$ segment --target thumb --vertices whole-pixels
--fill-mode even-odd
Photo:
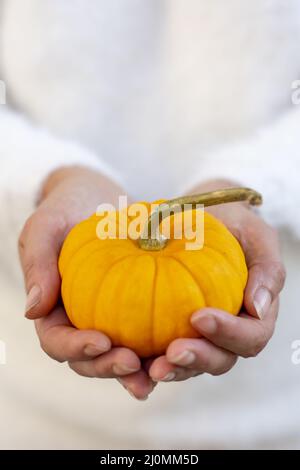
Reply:
[[[42,210],[37,210],[27,221],[23,229],[19,239],[19,254],[24,276],[27,297],[25,311],[26,318],[35,319],[46,315],[56,306],[60,292],[60,276],[58,270],[57,262],[60,248],[66,233],[66,223],[56,216]]]
[[[246,243],[245,252],[249,273],[248,282],[246,287],[244,301],[247,312],[251,315],[262,319],[268,311],[273,302],[278,296],[284,285],[286,275],[284,266],[281,260],[280,250],[278,238],[276,231],[264,223],[263,228],[259,230],[259,237],[252,237],[252,242]]]

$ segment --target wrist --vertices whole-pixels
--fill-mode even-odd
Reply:
[[[97,171],[87,167],[74,165],[75,166],[70,166],[60,167],[50,173],[42,185],[37,203],[39,204],[44,200],[52,193],[63,188],[67,189],[68,188],[73,190],[77,187],[78,189],[83,186],[88,186],[94,193],[98,193],[102,197],[106,194],[109,200],[116,199],[119,195],[124,194],[124,190],[118,185],[107,177]]]
[[[87,172],[91,172],[92,171],[84,167],[76,166],[64,166],[56,169],[50,173],[49,173],[47,177],[42,184],[39,201],[41,201],[47,197],[56,187],[69,180],[76,178],[80,178],[84,175],[85,177]]]

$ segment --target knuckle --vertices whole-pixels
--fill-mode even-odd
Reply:
[[[239,334],[239,330],[237,322],[235,317],[231,318],[233,319],[230,319],[232,323],[232,328],[229,329],[229,328],[224,327],[222,332],[224,339],[225,337],[228,344],[233,344],[237,343],[240,339]]]
[[[77,372],[76,366],[75,363],[74,363],[70,361],[68,361],[68,364],[69,368],[75,372]]]
[[[264,349],[268,342],[269,338],[264,327],[262,329],[251,346],[244,356],[244,357],[248,358],[252,357],[253,358],[255,357]]]
[[[253,358],[257,357],[259,353],[263,350],[264,346],[265,345],[260,342],[258,342],[254,345],[253,345],[249,352],[249,355],[245,356],[248,357]]]
[[[34,224],[35,217],[35,213],[33,214],[29,217],[27,219],[24,224],[23,229],[23,233],[25,234],[29,231],[32,226],[33,222]]]
[[[101,378],[109,376],[108,370],[107,370],[108,368],[102,364],[102,361],[97,361],[96,359],[95,364],[95,376],[99,378]]]
[[[209,370],[211,365],[210,362],[211,362],[210,359],[209,355],[205,353],[202,353],[200,357],[198,357],[198,364],[197,364],[200,371],[207,371]]]
[[[54,237],[61,237],[61,235],[66,235],[68,230],[68,224],[64,214],[59,214],[45,208],[40,208],[32,214],[26,221],[19,236],[18,241],[18,246],[21,251],[24,249],[26,240],[35,227],[47,227],[47,231]]]
[[[245,358],[254,358],[258,355],[262,348],[260,348],[260,344],[258,342],[254,344],[243,354],[244,359]]]
[[[201,375],[203,375],[203,373],[205,372],[201,371],[195,369],[192,369],[190,372],[190,377],[192,378],[197,377]]]
[[[68,229],[68,224],[66,219],[64,215],[62,214],[56,214],[55,217],[56,217],[55,222],[56,231],[58,235],[62,234],[66,234],[66,233]]]
[[[226,373],[230,370],[231,370],[234,365],[236,364],[238,357],[234,355],[233,355],[229,357],[226,360],[214,370],[212,371],[211,375],[216,376],[222,375]]]
[[[44,337],[40,337],[39,339],[41,348],[50,358],[55,360],[60,363],[64,363],[66,361],[60,357],[56,354],[54,352],[51,347],[50,347],[48,342]]]
[[[20,251],[23,251],[25,247],[26,238],[32,226],[34,215],[31,215],[25,222],[18,239],[18,247]]]
[[[73,360],[73,361],[77,359],[81,354],[80,353],[80,342],[79,330],[74,329],[74,331],[65,338],[66,343],[65,344],[65,354],[68,358],[69,361]]]
[[[36,213],[34,213],[27,219],[20,234],[18,238],[18,248],[20,259],[22,263],[23,269],[25,276],[30,274],[31,271],[33,267],[33,261],[29,260],[26,260],[27,256],[25,256],[25,250],[28,240],[29,235],[32,231],[32,227],[34,226],[36,218]]]
[[[61,237],[61,235],[66,235],[68,230],[68,224],[64,214],[48,209],[42,207],[39,211],[39,217],[44,223],[48,230],[54,238]]]
[[[29,280],[34,269],[35,265],[34,261],[33,260],[29,260],[24,263],[23,269],[24,275],[26,280]]]
[[[273,275],[279,284],[280,288],[282,288],[285,282],[286,278],[286,269],[284,265],[280,262],[272,262],[270,268],[273,274]]]
[[[40,337],[39,342],[40,340],[40,346],[43,351],[48,355],[51,357],[53,356],[50,352],[49,347],[48,349],[48,345],[47,343],[43,337]]]
[[[69,368],[77,374],[81,376],[85,376],[84,375],[77,366],[76,362],[68,361],[68,364]]]
[[[35,225],[39,211],[35,211],[28,217],[23,226],[23,228],[21,234],[21,235],[25,236],[31,231],[33,226]]]

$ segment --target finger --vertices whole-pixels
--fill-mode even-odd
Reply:
[[[27,221],[19,239],[19,253],[24,275],[25,285],[27,294],[26,311],[26,317],[33,319],[46,315],[55,307],[59,296],[60,288],[60,278],[57,265],[58,254],[63,240],[66,234],[66,224],[62,217],[53,214],[45,210],[39,210]]]
[[[146,400],[157,384],[149,377],[145,370],[142,369],[137,372],[117,379],[120,383],[128,392],[131,396],[139,400]]]
[[[201,339],[180,339],[173,341],[167,349],[166,356],[162,356],[155,361],[150,368],[150,374],[153,380],[165,381],[180,380],[184,380],[199,374],[208,373],[212,375],[220,375],[231,369],[237,361],[237,356],[229,351],[224,350],[214,345],[207,340],[203,338]]]
[[[273,333],[278,310],[279,303],[277,298],[273,303],[270,308],[268,313],[263,320],[258,319],[246,314],[242,314],[238,316],[231,315],[226,312],[220,310],[209,308],[202,309],[194,314],[191,319],[192,326],[203,336],[216,345],[243,357],[254,357],[266,346]]]
[[[149,371],[151,366],[155,359],[156,358],[150,357],[152,358],[147,358],[142,360],[143,369],[145,370],[148,375],[149,373]]]
[[[286,275],[284,266],[282,264],[278,237],[275,230],[262,221],[260,226],[249,224],[245,231],[246,235],[242,238],[242,243],[246,258],[249,274],[244,296],[244,303],[247,311],[250,315],[262,319],[269,309],[274,299],[276,299],[284,285]]]
[[[205,338],[197,339],[185,339],[181,338],[174,341],[170,344],[167,350],[166,355],[167,360],[172,364],[194,370],[203,373],[208,373],[212,375],[220,375],[229,371],[233,367],[237,360],[236,354],[222,348],[216,346]]]
[[[186,380],[197,375],[199,375],[203,372],[197,370],[189,369],[182,367],[176,366],[168,361],[165,355],[159,357],[155,359],[151,365],[149,370],[149,374],[151,378],[154,382],[164,382],[181,381]]]
[[[115,347],[108,352],[94,359],[87,361],[70,361],[69,366],[80,375],[92,378],[116,378],[134,373],[140,370],[141,365],[138,356],[132,351],[128,349],[120,347]]]
[[[62,307],[58,308],[48,315],[35,321],[36,328],[42,349],[52,358],[60,362],[75,360],[78,361],[96,357],[110,350],[111,346],[110,339],[102,333],[94,330],[78,330],[71,325]]]

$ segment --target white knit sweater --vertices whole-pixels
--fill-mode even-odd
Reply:
[[[300,107],[296,103],[300,95],[295,88],[300,77],[300,2],[296,0],[254,0],[250,2],[211,0],[167,0],[142,2],[138,0],[75,0],[71,2],[64,0],[0,0],[0,79],[6,83],[7,105],[0,105],[0,189],[2,290],[10,309],[16,310],[8,294],[11,284],[8,274],[20,285],[15,247],[18,230],[31,211],[41,182],[51,170],[61,165],[80,164],[91,166],[121,181],[134,199],[151,199],[179,195],[192,184],[211,178],[230,178],[261,191],[266,199],[261,213],[275,226],[288,228],[298,240],[300,236],[300,218],[297,213],[300,202]],[[223,423],[232,420],[231,409],[221,390],[228,396],[246,380],[248,368],[243,366],[233,373],[234,381],[230,383],[230,374],[212,386],[209,377],[183,385],[173,385],[180,391],[171,398],[167,387],[153,398],[148,431],[139,429],[138,435],[151,435],[155,432],[170,433],[168,443],[175,446],[179,437],[187,445],[229,445],[228,434],[232,429]],[[9,389],[22,390],[22,397],[31,395],[40,384],[41,367],[48,367],[49,376],[56,377],[56,364],[39,357],[37,345],[29,360],[37,361],[35,372],[28,365],[21,387],[8,367],[3,371]],[[241,403],[234,442],[245,445],[250,434],[255,442],[255,431],[263,435],[257,439],[262,443],[267,432],[254,421],[250,431],[243,424],[248,415]],[[191,389],[193,407],[203,400],[208,413],[204,431],[198,419],[195,434],[189,430],[194,413],[181,397]],[[87,395],[92,392],[87,384],[64,370],[59,379],[62,389],[81,384]],[[142,405],[129,405],[121,392],[114,388],[116,396],[139,422]],[[52,400],[44,392],[44,400],[55,410],[62,409],[72,416],[68,401]],[[9,327],[10,317],[4,317],[2,330],[13,343],[16,325]],[[98,422],[88,421],[87,412],[77,415],[78,425],[98,429]],[[159,424],[154,411],[167,409],[171,419]],[[138,442],[133,428],[123,423],[121,428]],[[272,416],[272,409],[265,403],[259,415]],[[284,428],[287,436],[295,431],[288,418]],[[260,375],[262,362],[257,359],[251,370]],[[213,419],[215,406],[224,419],[217,423]],[[71,399],[76,408],[83,401],[82,394]],[[14,356],[20,360],[18,349],[14,342]],[[45,406],[38,395],[33,402]],[[102,400],[108,400],[105,385]],[[107,423],[109,427],[109,409],[106,404]],[[24,329],[31,338],[31,326]],[[203,383],[208,394],[202,396]],[[273,423],[268,429],[275,434]],[[215,403],[211,395],[215,389]]]

